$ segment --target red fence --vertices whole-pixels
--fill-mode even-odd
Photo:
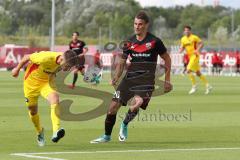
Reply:
[[[236,65],[236,60],[237,62],[236,56],[238,52],[227,51],[223,51],[221,52],[217,52],[221,55],[223,63],[223,67],[232,67]],[[214,54],[214,52],[202,52],[200,56],[200,63],[202,67],[211,67],[212,65],[212,58]],[[179,67],[183,66],[183,54],[171,54],[172,62],[173,67]]]
[[[13,46],[5,47],[0,48],[0,68],[12,68],[16,66],[20,61],[25,54],[30,54],[36,52],[49,50],[49,48],[31,48],[25,47]]]
[[[9,45],[1,48],[0,46],[0,68],[12,68],[16,66],[24,55],[27,54],[31,54],[31,53],[45,50],[45,51],[50,49],[48,48],[30,48],[22,46],[19,46]],[[226,51],[221,51],[223,52],[219,52],[222,57],[223,61],[223,66],[226,67],[232,67],[236,65],[236,53],[238,52]],[[211,67],[212,57],[214,53],[212,52],[202,52],[200,58],[200,62],[203,67]],[[183,65],[182,61],[183,55],[184,54],[177,54],[173,53],[171,54],[172,62],[172,66],[176,68],[178,67],[182,67]],[[112,53],[107,53],[109,54],[103,53],[105,54],[101,54],[102,61],[104,66],[110,66],[111,64]],[[97,47],[93,46],[89,46],[89,50],[88,54],[94,53]],[[63,51],[69,48],[66,45],[65,48],[56,48],[57,51]]]

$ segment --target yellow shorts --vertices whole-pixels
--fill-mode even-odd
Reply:
[[[196,54],[192,55],[189,57],[189,62],[187,66],[187,70],[190,70],[194,72],[200,71],[201,68],[200,67],[199,61],[200,57],[199,55],[194,55]]]
[[[26,105],[29,106],[36,106],[38,103],[38,98],[40,95],[46,99],[47,99],[48,95],[51,93],[57,92],[55,87],[52,85],[47,81],[43,82],[45,81],[34,80],[32,79],[28,79],[24,81],[24,95],[26,99]]]

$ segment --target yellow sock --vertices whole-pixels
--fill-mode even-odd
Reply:
[[[53,132],[55,132],[60,129],[60,120],[58,116],[59,114],[59,105],[57,104],[52,104],[51,107],[51,118],[52,122]]]
[[[38,134],[42,131],[42,128],[40,124],[40,119],[38,114],[32,115],[31,115],[29,111],[29,116],[34,125],[35,128]]]
[[[203,74],[202,76],[201,74],[200,79],[204,84],[207,88],[208,82],[205,76]]]
[[[195,76],[191,73],[187,74],[189,75],[189,79],[191,80],[192,84],[192,86],[195,86],[196,84]]]

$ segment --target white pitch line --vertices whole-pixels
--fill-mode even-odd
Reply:
[[[39,159],[54,160],[66,160],[64,159],[55,158],[47,157],[33,155],[32,153],[14,153],[10,155],[17,156],[28,158]]]
[[[63,152],[45,152],[27,153],[16,153],[10,154],[14,156],[19,156],[29,158],[39,159],[56,160],[65,160],[67,159],[63,159],[39,156],[40,155],[47,155],[70,154],[95,154],[112,153],[129,153],[146,152],[165,152],[190,151],[210,151],[227,150],[240,150],[240,146],[239,148],[185,148],[165,149],[161,149],[143,150],[125,150],[101,151],[81,151]]]

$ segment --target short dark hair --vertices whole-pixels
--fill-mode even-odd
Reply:
[[[72,37],[74,33],[78,35],[76,36],[79,36],[79,32],[76,31],[72,33]]]
[[[191,26],[187,25],[185,25],[184,28],[186,28],[190,30],[192,29]]]
[[[72,67],[78,64],[79,63],[79,59],[77,55],[74,51],[70,50],[66,50],[68,51],[65,51],[63,55],[65,59],[67,64],[71,67]]]
[[[136,14],[135,18],[144,20],[146,23],[149,23],[149,18],[148,14],[144,11],[140,11]]]

